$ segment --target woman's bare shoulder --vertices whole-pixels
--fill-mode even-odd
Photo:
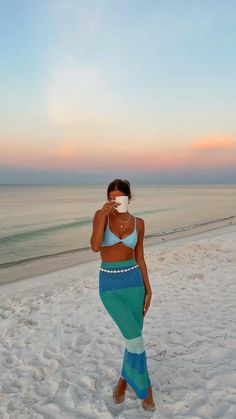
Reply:
[[[138,223],[143,224],[144,224],[144,219],[140,217],[135,217]]]
[[[143,232],[145,227],[144,220],[144,219],[140,217],[136,217],[136,224],[138,232]]]

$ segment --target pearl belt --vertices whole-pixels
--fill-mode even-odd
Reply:
[[[99,269],[102,271],[111,273],[115,273],[126,272],[138,267],[139,267],[138,263],[137,265],[133,266],[132,267],[118,270],[112,270],[101,268]]]

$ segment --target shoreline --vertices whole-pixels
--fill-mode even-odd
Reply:
[[[81,251],[73,252],[70,254],[48,257],[43,260],[41,259],[28,262],[23,262],[22,264],[0,269],[0,274],[1,278],[0,282],[0,286],[3,285],[21,280],[35,277],[73,267],[82,264],[94,261],[100,261],[100,252],[93,252],[90,248],[90,250],[82,252]],[[182,240],[188,239],[189,237],[204,234],[208,231],[211,236],[221,234],[222,229],[229,227],[236,226],[236,216],[229,217],[231,218],[212,222],[184,230],[161,234],[157,236],[146,238],[144,238],[144,248],[154,245],[162,246],[171,241]]]

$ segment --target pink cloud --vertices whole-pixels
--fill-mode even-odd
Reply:
[[[236,143],[232,136],[231,136],[224,134],[217,134],[217,135],[205,137],[206,138],[199,139],[195,141],[190,145],[190,149],[196,151],[214,151],[221,150],[219,151],[228,150],[234,148],[236,145]]]
[[[149,145],[148,142],[135,142],[135,138],[131,137],[127,138],[127,147],[122,148],[118,142],[112,141],[109,147],[104,143],[95,142],[93,143],[85,138],[70,138],[51,142],[37,144],[32,141],[21,141],[12,138],[0,140],[0,163],[14,167],[78,170],[118,170],[132,170],[152,172],[160,170],[192,168],[198,169],[205,168],[218,168],[232,166],[236,166],[236,145],[233,137],[225,134],[219,134],[199,139],[187,145],[183,146],[177,144],[170,146],[167,141],[163,142],[159,139]]]

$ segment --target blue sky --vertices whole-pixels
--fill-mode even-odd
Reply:
[[[50,172],[58,173],[58,178],[63,179],[63,173],[73,173],[93,179],[94,170],[101,176],[134,176],[137,172],[137,162],[144,177],[150,179],[164,178],[161,173],[167,173],[166,179],[185,179],[189,182],[189,170],[198,159],[199,165],[194,166],[195,174],[191,179],[195,182],[202,177],[201,173],[211,165],[212,172],[205,175],[205,181],[216,178],[236,181],[236,172],[235,85],[236,3],[232,1],[118,1],[25,0],[1,2],[0,31],[1,65],[0,69],[1,91],[0,165],[1,183],[11,182],[15,179],[25,181],[25,172],[29,173],[29,179],[38,179],[41,172],[48,173],[45,181],[50,181]],[[195,144],[201,144],[201,156],[197,150]]]

